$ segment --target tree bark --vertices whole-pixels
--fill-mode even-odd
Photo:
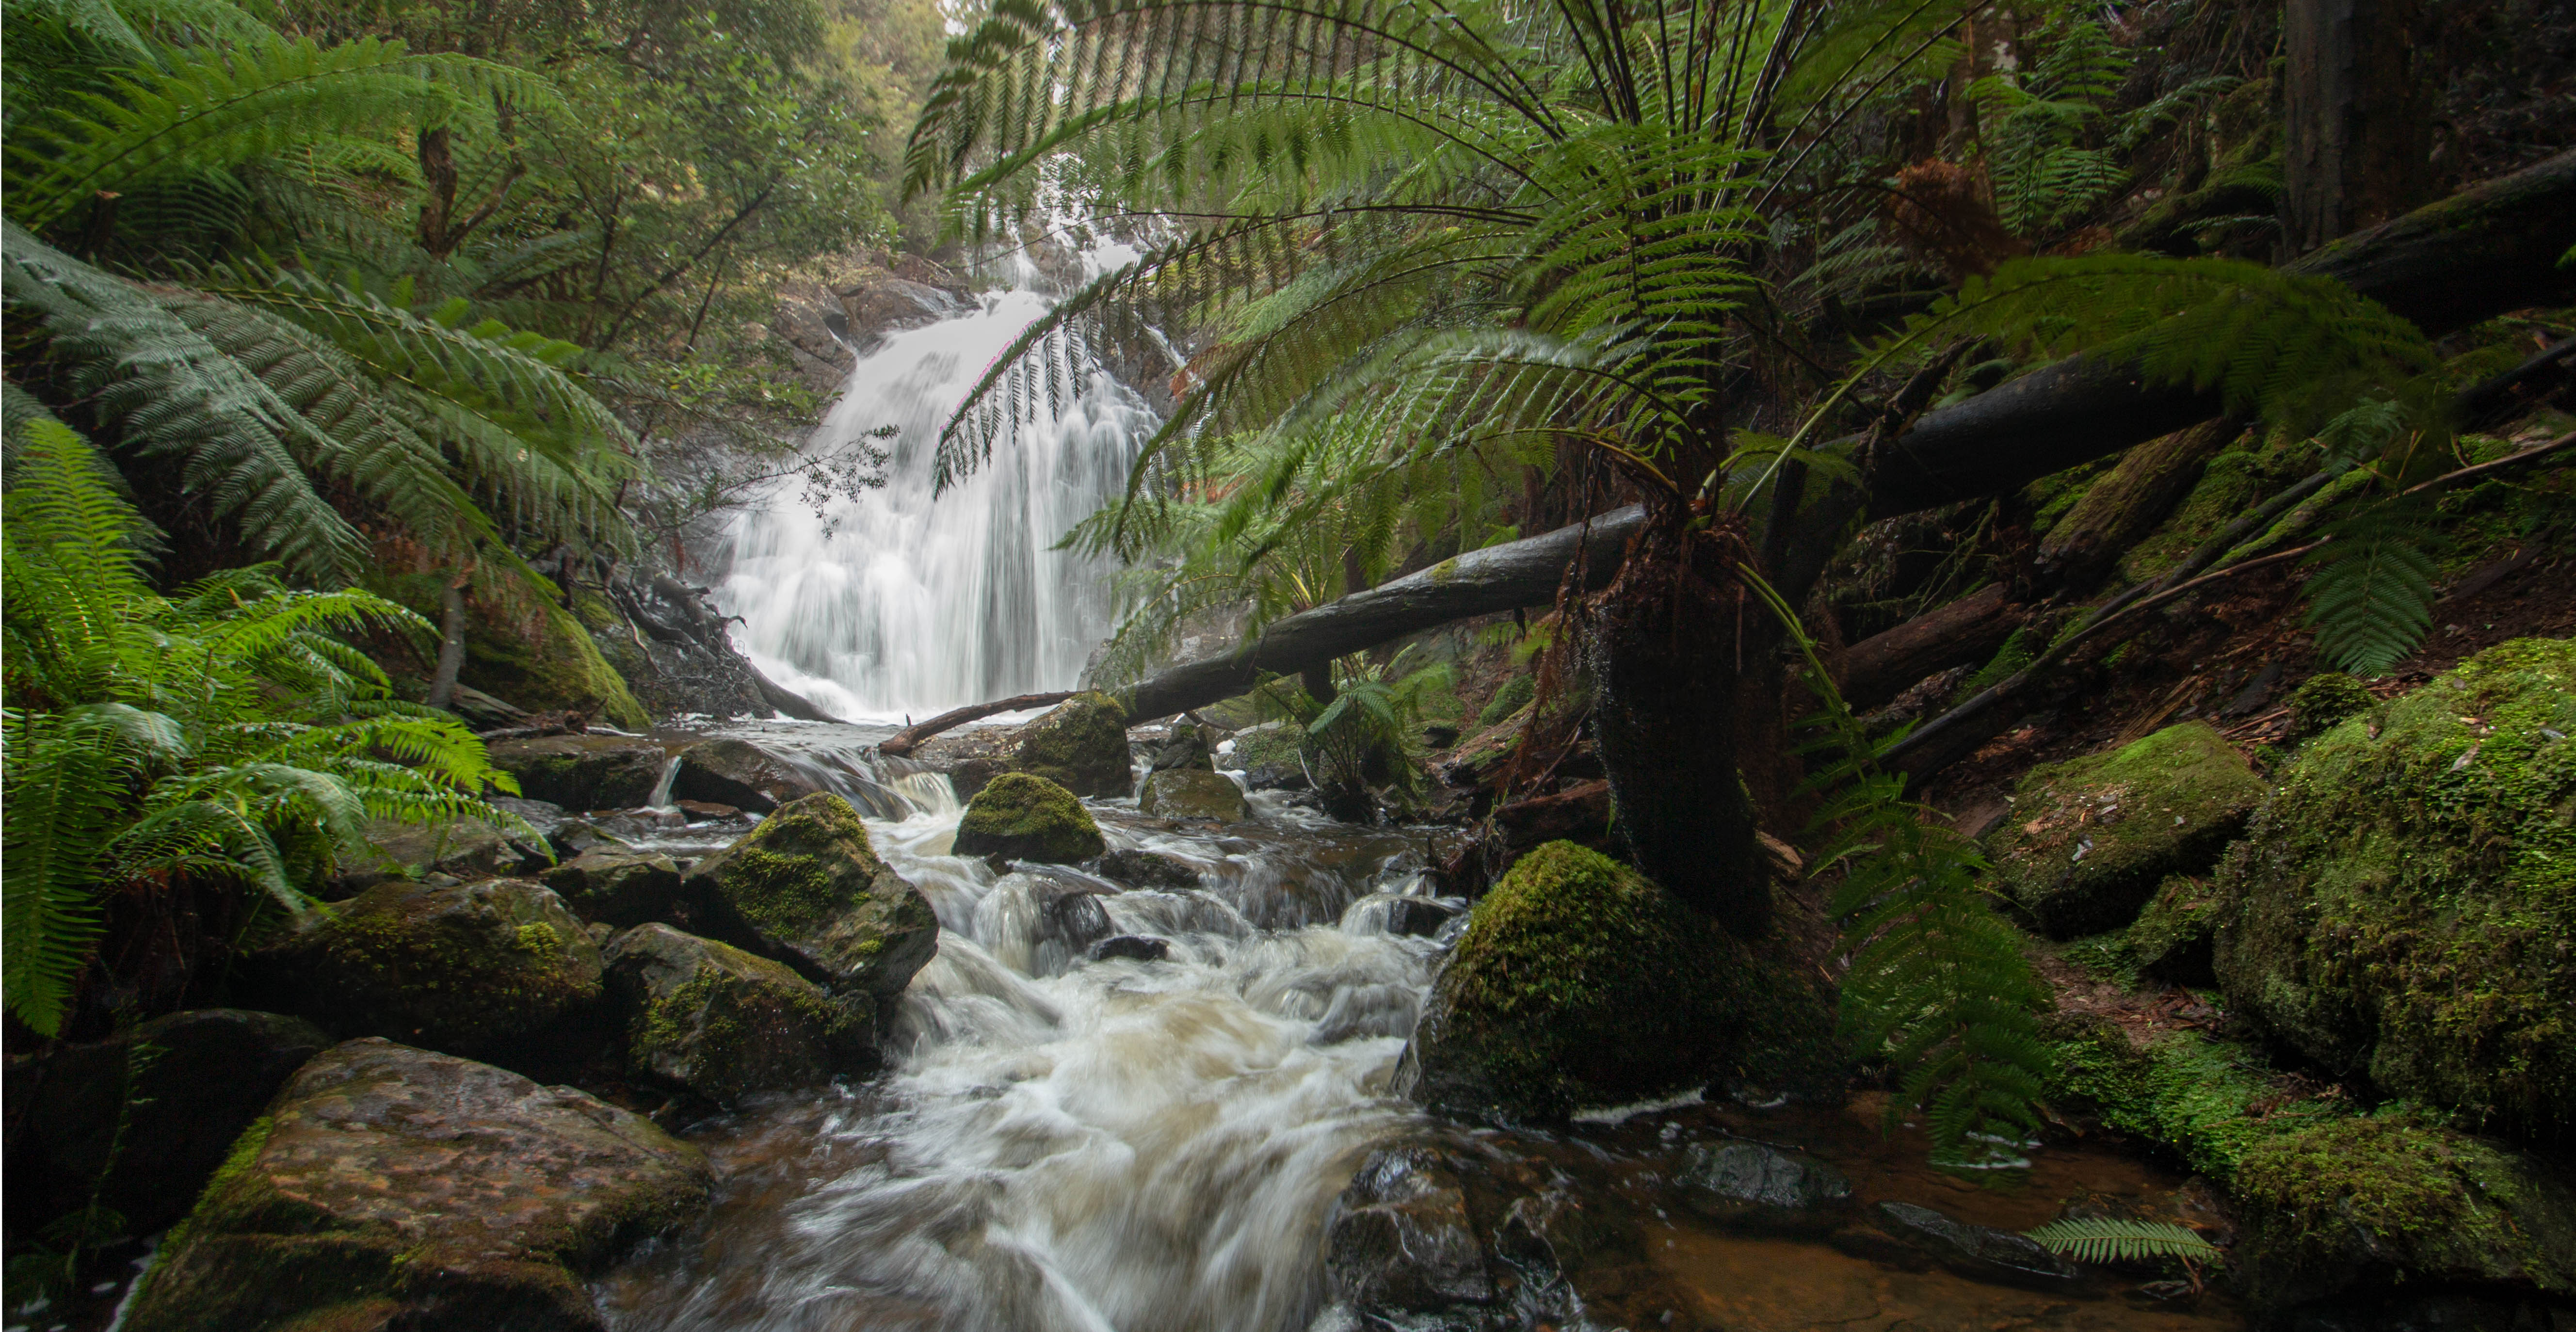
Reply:
[[[878,745],[880,753],[897,757],[908,756],[927,740],[959,725],[1002,712],[1057,705],[1073,698],[1076,690],[1024,695],[950,710],[899,732]]]
[[[465,653],[466,615],[464,592],[468,579],[463,572],[448,580],[442,591],[441,608],[441,643],[426,701],[430,707],[449,708],[455,692]]]
[[[2433,97],[2414,64],[2425,18],[2420,0],[2286,0],[2283,17],[2286,150],[2282,209],[2288,252],[2301,254],[2423,202],[2431,184]]]
[[[1996,584],[1855,644],[1846,653],[1842,694],[1855,709],[1877,706],[1932,674],[1989,659],[2027,618],[2027,609],[2010,603],[2006,587]]]

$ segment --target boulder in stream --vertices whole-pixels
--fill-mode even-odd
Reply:
[[[1212,770],[1181,768],[1154,772],[1148,776],[1138,794],[1139,812],[1152,817],[1229,822],[1242,822],[1249,818],[1249,808],[1242,791],[1233,780]]]
[[[1095,820],[1068,788],[1032,773],[1016,772],[998,775],[971,799],[959,824],[952,849],[958,854],[1071,865],[1103,855],[1106,845]]]
[[[1088,956],[1092,962],[1119,959],[1142,961],[1164,961],[1169,956],[1169,941],[1149,936],[1118,935],[1099,940],[1089,947]]]
[[[733,806],[739,810],[765,815],[786,804],[816,794],[821,788],[791,765],[743,740],[714,738],[691,745],[679,753],[680,765],[674,777],[673,797]]]
[[[2576,1133],[2576,737],[2576,641],[2523,639],[2490,648],[2413,693],[2339,724],[2309,743],[2217,876],[2216,977],[2236,1014],[2337,1077],[2363,1077],[2384,1093],[2460,1110],[2468,1126],[2541,1142]]]
[[[1114,698],[1102,693],[1081,693],[1020,728],[1010,762],[1017,771],[1037,776],[1085,797],[1128,796],[1133,789],[1130,749],[1126,733],[1126,711]]]
[[[657,852],[601,849],[584,852],[547,872],[542,879],[581,919],[621,929],[667,918],[681,900],[682,874],[673,858]]]
[[[1140,850],[1113,850],[1101,856],[1096,870],[1100,875],[1131,888],[1162,889],[1185,891],[1199,887],[1201,881],[1198,869],[1178,857]]]
[[[1889,1234],[1924,1253],[1955,1273],[1978,1280],[2041,1289],[2064,1289],[2081,1278],[2074,1265],[2028,1237],[2014,1232],[1960,1222],[1932,1208],[1898,1201],[1884,1201],[1876,1209],[1876,1222]]]
[[[306,1332],[446,1328],[509,1329],[513,1332],[594,1332],[604,1325],[583,1282],[636,1241],[683,1226],[704,1208],[712,1187],[705,1156],[639,1117],[570,1088],[547,1087],[500,1069],[372,1038],[337,1045],[306,1064],[241,1136],[185,1221],[167,1237],[123,1324],[129,1332]]]
[[[1331,1298],[1368,1313],[1435,1314],[1494,1303],[1498,1295],[1470,1217],[1464,1188],[1430,1149],[1403,1146],[1372,1152],[1334,1203],[1325,1223],[1323,1258]]]
[[[2212,726],[2197,720],[2170,727],[2121,748],[2031,770],[2017,786],[2011,811],[1985,842],[1996,888],[2051,938],[2066,939],[2120,928],[2135,918],[2167,875],[2206,873],[2267,793],[2266,784]]]
[[[872,998],[865,994],[830,995],[782,964],[654,922],[618,934],[605,949],[611,997],[623,1021],[628,1066],[639,1075],[682,1087],[721,1105],[733,1106],[752,1093],[817,1085],[840,1073],[867,1071],[875,1065]]]
[[[834,992],[860,992],[881,998],[896,996],[936,950],[937,919],[926,898],[875,856],[866,826],[851,805],[837,794],[817,792],[780,807],[744,838],[697,863],[684,878],[684,893],[710,935],[785,964]]]
[[[249,958],[250,986],[341,1036],[381,1036],[432,1049],[523,1066],[549,1058],[566,1021],[596,1003],[602,993],[600,952],[581,922],[552,890],[530,880],[497,879],[442,887],[395,881],[379,885],[344,903],[317,911],[289,937]]]
[[[516,776],[523,797],[549,802],[569,810],[622,809],[644,806],[656,787],[667,756],[661,743],[638,737],[584,734],[567,734],[495,741],[487,747],[492,764]]]
[[[1691,1210],[1729,1227],[1761,1232],[1826,1234],[1842,1224],[1853,1205],[1852,1185],[1840,1170],[1814,1157],[1749,1142],[1730,1142],[1719,1145],[1695,1145],[1675,1180]]]
[[[390,820],[371,820],[364,830],[371,852],[340,860],[330,884],[334,893],[344,897],[383,882],[442,874],[464,879],[533,872],[553,863],[553,845],[542,839],[524,839],[475,819],[456,819],[436,824],[416,824]]]

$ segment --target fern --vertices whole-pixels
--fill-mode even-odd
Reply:
[[[2097,1218],[2075,1218],[2056,1221],[2023,1233],[2051,1251],[2087,1263],[2123,1263],[2175,1257],[2191,1265],[2219,1261],[2224,1253],[2189,1227],[2178,1223]]]
[[[2437,536],[2427,516],[2410,505],[2394,503],[2324,525],[2325,544],[2300,562],[2310,571],[2303,593],[2310,606],[2304,621],[2315,628],[2317,654],[2337,669],[2361,676],[2382,676],[2417,648],[2431,627],[2438,569],[2425,547]]]

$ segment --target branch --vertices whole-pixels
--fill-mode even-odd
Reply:
[[[1074,697],[1077,691],[1058,691],[1017,696],[996,701],[953,709],[899,732],[878,745],[879,753],[896,757],[909,756],[926,740],[953,727],[999,713],[1060,704]]]

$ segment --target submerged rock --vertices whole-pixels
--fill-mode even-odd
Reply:
[[[1432,1314],[1493,1303],[1498,1295],[1472,1224],[1463,1187],[1430,1150],[1404,1146],[1371,1153],[1334,1204],[1325,1222],[1323,1257],[1330,1297],[1369,1314]]]
[[[123,1325],[131,1332],[316,1332],[320,1329],[484,1328],[529,1332],[589,1332],[604,1326],[583,1281],[636,1241],[680,1227],[704,1209],[712,1176],[703,1155],[635,1115],[568,1088],[543,1086],[499,1069],[370,1038],[336,1046],[313,1059],[281,1091],[269,1114],[245,1131],[185,1222],[168,1236]]]
[[[779,963],[654,922],[616,935],[606,950],[611,995],[622,1019],[629,1068],[637,1074],[677,1085],[725,1106],[752,1093],[816,1085],[840,1073],[866,1072],[875,1065],[872,998],[866,994],[830,995]]]
[[[523,796],[573,810],[626,809],[644,805],[655,789],[668,756],[660,742],[634,737],[571,734],[497,741],[487,747],[492,764],[516,776]]]
[[[1979,1280],[2044,1289],[2058,1289],[2078,1281],[2080,1274],[2071,1263],[2027,1237],[2014,1232],[1960,1222],[1933,1209],[1897,1201],[1880,1202],[1875,1215],[1881,1228],[1958,1274]]]
[[[1143,961],[1163,961],[1169,956],[1169,944],[1167,940],[1146,936],[1120,935],[1102,939],[1091,945],[1087,956],[1093,961],[1123,959]]]
[[[542,879],[582,920],[624,928],[667,917],[679,902],[683,875],[671,857],[657,852],[596,850],[584,853],[547,872]]]
[[[2576,1128],[2576,739],[2576,642],[2520,639],[2485,651],[2445,676],[2367,716],[2354,716],[2308,744],[2215,882],[2221,902],[2214,971],[2233,1008],[2264,1033],[2340,1077],[2361,1076],[2388,1093],[2461,1110],[2473,1124],[2514,1136],[2551,1140]]]
[[[1005,773],[994,778],[968,803],[953,844],[956,854],[1051,863],[1073,864],[1103,855],[1106,844],[1093,818],[1068,789],[1048,779],[1028,773]]]
[[[1126,796],[1133,790],[1125,709],[1112,697],[1098,692],[1076,695],[1020,729],[1010,763],[1017,771],[1039,777],[1084,797]]]
[[[288,1008],[343,1036],[381,1036],[455,1054],[521,1064],[545,1058],[558,1024],[594,1004],[602,994],[600,951],[580,921],[550,889],[529,880],[500,879],[441,888],[397,881],[379,885],[342,904],[318,912],[289,938],[255,955],[250,964],[254,988],[275,994]]]
[[[734,738],[702,741],[679,752],[680,766],[674,777],[673,797],[728,805],[740,810],[765,815],[789,803],[815,794],[821,789],[791,765],[749,743]]]
[[[2170,727],[2119,749],[2033,769],[2017,786],[2013,810],[1985,842],[1997,888],[2051,937],[2065,939],[2119,928],[2131,922],[2167,875],[2205,873],[2266,794],[2265,784],[2213,727],[2198,721]]]
[[[147,1021],[110,1040],[56,1046],[11,1065],[6,1082],[10,1131],[6,1161],[9,1225],[27,1235],[96,1199],[123,1217],[128,1234],[151,1235],[183,1217],[236,1138],[295,1069],[333,1043],[327,1032],[299,1017],[237,1009],[207,1009],[175,1013]]]
[[[1162,818],[1243,822],[1251,816],[1243,792],[1230,778],[1208,769],[1175,769],[1151,773],[1138,793],[1138,810],[1145,815]]]
[[[1629,868],[1573,843],[1554,842],[1530,852],[1475,906],[1467,929],[1440,972],[1392,1089],[1446,1113],[1505,1122],[1556,1120],[1583,1106],[1627,1103],[1699,1086],[1741,1063],[1757,1060],[1792,1078],[1797,1061],[1831,1049],[1831,1008],[1777,946],[1742,944]]]
[[[1733,1228],[1765,1232],[1826,1233],[1841,1225],[1852,1206],[1852,1186],[1843,1173],[1817,1158],[1747,1142],[1732,1142],[1718,1146],[1696,1145],[1675,1180],[1691,1210]]]
[[[782,806],[743,839],[697,863],[684,878],[684,892],[712,935],[785,964],[836,992],[863,992],[886,999],[898,994],[936,951],[937,920],[926,898],[875,856],[865,825],[849,803],[834,793],[817,793]]]
[[[1097,871],[1100,875],[1131,888],[1186,890],[1200,886],[1200,875],[1194,866],[1176,857],[1139,850],[1116,850],[1107,852],[1099,860]]]

